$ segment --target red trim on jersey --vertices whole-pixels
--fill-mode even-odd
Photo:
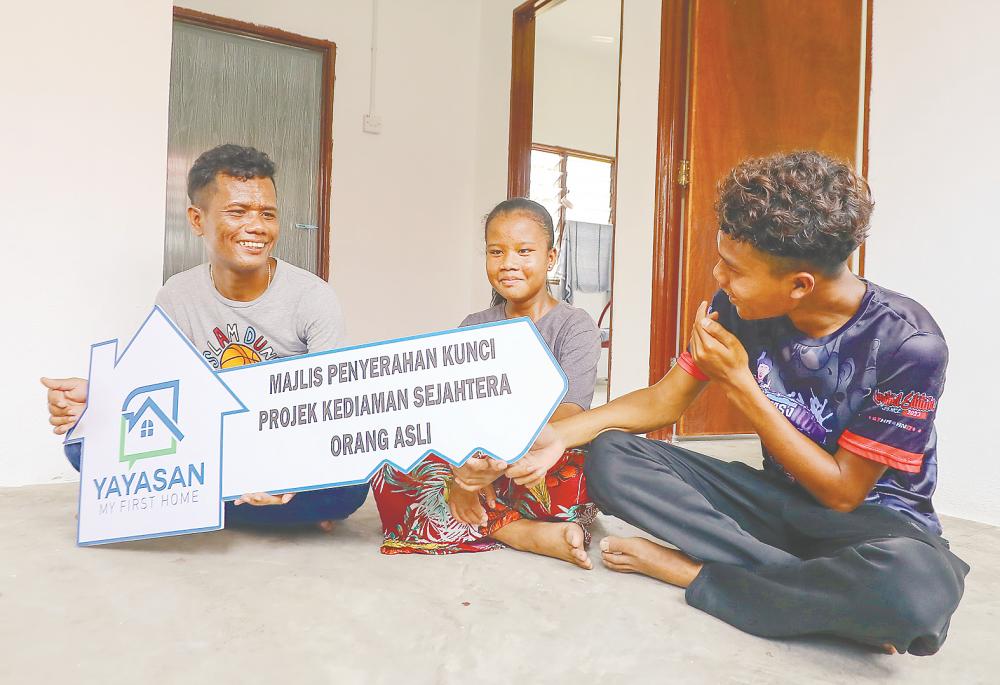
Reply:
[[[689,352],[685,351],[680,356],[677,361],[677,364],[686,372],[698,380],[705,382],[710,380],[708,376],[703,373],[697,366]]]
[[[845,430],[838,440],[838,445],[862,457],[908,473],[919,473],[924,455],[920,453],[908,452],[858,435]]]

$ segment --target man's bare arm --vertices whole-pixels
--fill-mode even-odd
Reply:
[[[505,462],[488,457],[477,458],[473,457],[468,460],[460,467],[452,467],[454,477],[453,482],[457,489],[473,493],[478,493],[482,490],[488,497],[492,496],[492,490],[487,491],[488,486],[504,474],[509,465]],[[573,403],[561,403],[549,420],[549,424],[584,412],[583,408]],[[452,507],[453,517],[471,524],[465,517],[455,515],[456,509]],[[467,509],[476,507],[469,501]],[[478,513],[474,520],[480,520]],[[480,514],[485,517],[485,510]]]

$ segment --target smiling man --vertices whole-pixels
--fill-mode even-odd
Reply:
[[[192,231],[202,239],[209,262],[170,277],[158,293],[155,300],[215,369],[231,368],[265,360],[333,349],[343,344],[344,324],[338,299],[330,286],[314,274],[271,256],[280,234],[275,181],[275,166],[268,156],[256,149],[228,144],[204,152],[189,170],[187,188],[190,204],[186,212]],[[318,524],[327,529],[333,520],[345,518],[363,504],[368,488],[367,484],[291,495],[248,494],[235,503],[227,503],[227,523],[266,525]],[[50,420],[58,434],[65,434],[78,418],[86,398],[86,380],[76,379],[42,379],[48,389]],[[79,469],[79,445],[67,446],[67,457]],[[236,508],[238,504],[283,505],[270,509]]]
[[[720,185],[718,259],[713,273],[721,290],[698,310],[687,352],[661,381],[600,407],[548,425],[526,457],[506,471],[518,483],[535,481],[566,448],[591,442],[585,467],[588,491],[603,511],[622,518],[681,551],[641,538],[605,538],[600,545],[605,566],[615,571],[641,573],[687,589],[687,602],[746,631],[772,638],[825,632],[891,650],[930,655],[939,649],[963,591],[968,566],[949,551],[931,501],[937,478],[935,415],[945,378],[947,347],[935,320],[915,301],[852,275],[846,261],[867,235],[872,205],[867,184],[847,166],[811,151],[745,161]],[[729,400],[753,425],[763,445],[764,469],[722,461],[637,435],[674,424],[709,382],[720,386]]]

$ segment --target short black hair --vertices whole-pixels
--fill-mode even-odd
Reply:
[[[850,165],[814,151],[800,151],[745,160],[720,182],[716,208],[720,230],[734,240],[746,242],[766,253],[793,262],[805,262],[829,274],[836,273],[867,236],[873,205],[868,184]]]
[[[251,147],[232,144],[222,144],[203,153],[196,160],[189,171],[187,179],[187,193],[190,201],[194,204],[196,195],[204,188],[213,182],[219,173],[245,180],[256,178],[269,178],[273,184],[276,166],[267,154]]]

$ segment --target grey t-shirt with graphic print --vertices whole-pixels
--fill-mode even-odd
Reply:
[[[594,393],[601,341],[598,329],[592,318],[585,310],[573,307],[562,300],[534,324],[568,378],[569,387],[562,403],[573,403],[585,409],[590,408]],[[467,316],[459,326],[463,327],[508,319],[504,303]]]
[[[206,263],[169,277],[154,300],[176,324],[214,369],[233,368],[248,363],[334,349],[344,344],[345,327],[340,303],[332,287],[313,273],[277,259],[270,286],[255,300],[244,302],[227,299],[216,290]]]

